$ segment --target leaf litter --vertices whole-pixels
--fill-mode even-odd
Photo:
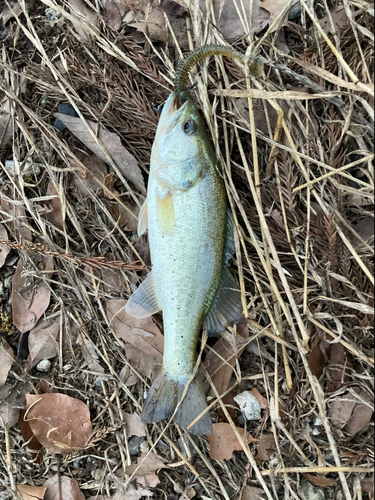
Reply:
[[[265,98],[253,100],[257,116],[263,117],[252,131],[248,103],[241,119],[235,115],[244,156],[239,155],[236,133],[226,145],[222,126],[233,101],[230,97],[219,112],[209,106],[203,87],[199,93],[213,138],[219,132],[219,146],[230,160],[231,181],[224,177],[229,192],[233,194],[243,247],[238,274],[243,278],[250,317],[248,336],[256,335],[262,346],[256,353],[242,347],[247,342],[226,334],[227,345],[217,366],[235,363],[218,375],[214,385],[220,395],[230,388],[230,398],[223,402],[240,433],[245,433],[233,396],[250,390],[264,408],[261,421],[248,424],[253,441],[248,444],[257,461],[250,466],[245,452],[233,450],[230,460],[211,462],[206,438],[198,445],[202,455],[181,466],[168,446],[177,436],[172,425],[157,446],[164,465],[173,464],[167,472],[158,473],[160,483],[154,490],[131,483],[127,491],[114,493],[125,500],[160,494],[159,489],[173,500],[185,499],[183,491],[197,492],[197,498],[244,496],[256,484],[267,499],[274,486],[282,496],[295,496],[300,478],[307,479],[314,488],[339,489],[348,500],[358,480],[369,474],[362,487],[371,497],[372,428],[367,417],[374,405],[368,396],[373,374],[371,343],[373,316],[358,308],[363,304],[373,306],[371,232],[366,224],[373,199],[370,162],[362,162],[360,169],[337,170],[352,160],[353,151],[370,153],[371,124],[367,120],[367,92],[355,91],[364,100],[356,99],[349,109],[350,92],[331,95],[338,87],[331,83],[346,74],[345,60],[365,86],[372,69],[373,50],[368,41],[373,29],[367,3],[347,6],[356,22],[350,24],[334,6],[330,13],[338,31],[331,36],[325,6],[313,17],[299,14],[281,28],[285,56],[275,33],[268,28],[282,8],[281,2],[272,4],[273,15],[255,1],[251,18],[232,2],[213,2],[208,13],[202,1],[203,17],[196,7],[165,2],[135,5],[116,0],[112,28],[107,30],[108,12],[95,2],[68,1],[69,10],[62,22],[51,21],[44,4],[36,13],[28,2],[20,19],[24,29],[19,37],[10,18],[1,35],[23,55],[28,76],[26,88],[36,99],[13,101],[20,90],[18,59],[7,62],[6,70],[16,77],[4,79],[12,117],[3,128],[8,135],[1,162],[11,159],[11,138],[15,147],[14,169],[35,156],[42,172],[23,179],[0,177],[2,204],[1,221],[20,254],[27,253],[21,242],[34,240],[56,254],[59,267],[53,275],[34,272],[42,261],[23,270],[51,284],[52,291],[46,313],[56,313],[60,307],[70,314],[80,314],[92,345],[101,349],[100,363],[107,375],[97,385],[83,356],[76,356],[82,345],[62,345],[63,365],[47,376],[54,387],[90,403],[90,410],[104,437],[88,462],[80,456],[77,469],[62,461],[62,474],[74,475],[87,489],[88,496],[98,492],[99,482],[89,473],[92,466],[100,473],[143,459],[128,457],[124,441],[133,430],[128,424],[123,438],[116,419],[120,411],[138,422],[146,379],[152,379],[160,365],[163,338],[158,323],[141,326],[145,334],[134,333],[139,325],[129,325],[123,339],[111,324],[114,337],[109,337],[108,298],[125,299],[141,278],[134,270],[121,271],[121,282],[102,286],[100,272],[60,265],[63,251],[82,257],[110,255],[108,261],[134,262],[137,242],[135,217],[125,221],[127,212],[117,198],[134,213],[142,191],[124,173],[107,178],[114,199],[109,199],[101,186],[107,174],[115,171],[86,149],[86,140],[66,131],[58,133],[50,127],[57,104],[74,100],[81,113],[95,120],[95,134],[99,126],[117,136],[146,177],[159,106],[167,96],[181,49],[188,48],[188,30],[194,45],[220,41],[237,42],[243,52],[256,32],[261,53],[278,67],[267,66],[267,79],[256,80]],[[307,102],[302,111],[291,101],[282,101],[285,123],[282,138],[273,163],[267,164],[277,116],[269,115],[270,91],[297,91],[327,95]],[[10,425],[25,403],[19,382],[11,400],[11,387],[22,366],[15,362],[0,395],[0,414],[6,402]],[[65,235],[43,223],[53,209],[47,188],[52,177],[54,186],[64,187],[60,194],[64,211]],[[245,89],[243,72],[231,62],[219,62],[225,87]],[[257,175],[251,140],[254,133],[259,161],[261,209],[256,205],[247,167]],[[226,415],[212,395],[209,400],[215,424],[228,424]],[[23,483],[44,482],[35,466],[28,470],[19,465]],[[189,468],[195,478],[194,486],[175,487]],[[317,34],[319,23],[334,45],[340,40],[336,54]],[[159,440],[161,424],[148,427],[148,442]],[[214,64],[209,64],[209,90],[218,83]],[[85,169],[73,160],[78,147],[85,151]],[[45,50],[44,65],[30,51],[30,45]],[[306,351],[298,351],[298,338],[293,332],[298,323]],[[14,462],[28,455],[27,446],[12,454]],[[309,471],[310,463],[326,467],[325,475]],[[12,445],[22,439],[16,426],[9,437]],[[285,384],[287,360],[291,368],[292,389]],[[320,421],[312,412],[323,406],[327,420]],[[25,45],[22,38],[32,24],[37,28]],[[100,160],[94,174],[100,183],[89,177],[90,164]],[[9,294],[0,296],[0,316],[6,308]],[[19,332],[6,339],[16,352]],[[49,0],[57,19],[64,7]],[[57,457],[49,454],[49,470],[57,469]],[[51,27],[61,53],[57,57],[53,48]],[[66,80],[62,86],[51,68],[60,71]],[[316,190],[299,189],[312,178]],[[0,282],[9,270],[8,264],[0,270]],[[14,139],[13,122],[22,125]],[[345,303],[357,303],[357,309],[345,309]],[[115,483],[108,474],[105,481],[112,489]],[[121,183],[120,175],[129,181],[130,190]],[[361,133],[357,134],[357,117],[362,120]],[[269,471],[275,466],[278,472],[270,480]],[[207,76],[206,67],[193,80]],[[140,240],[146,256],[147,237]],[[266,267],[271,249],[271,271]],[[272,396],[278,399],[274,415]],[[335,349],[332,340],[347,350]],[[302,163],[294,150],[305,155]],[[342,322],[340,331],[332,317]],[[359,232],[362,240],[355,237],[351,230]],[[313,380],[318,376],[321,392]],[[310,211],[315,204],[322,212]],[[348,237],[356,253],[346,244]],[[203,359],[212,352],[206,347]],[[92,181],[90,190],[81,188]],[[295,442],[284,436],[288,431]],[[343,464],[348,474],[339,471]]]
[[[92,427],[89,410],[85,403],[77,399],[58,393],[48,393],[38,395],[26,394],[26,412],[24,418],[28,422],[33,433],[40,443],[49,451],[53,453],[67,454],[85,446],[92,434]]]

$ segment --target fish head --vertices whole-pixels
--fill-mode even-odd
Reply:
[[[184,191],[194,186],[206,175],[207,171],[215,162],[215,155],[205,129],[204,123],[192,99],[188,99],[180,106],[176,93],[171,93],[164,106],[159,122],[152,150],[151,163],[151,175],[155,175],[158,181],[166,188]]]

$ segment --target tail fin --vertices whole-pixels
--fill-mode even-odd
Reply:
[[[169,419],[173,414],[178,403],[181,400],[186,384],[178,382],[170,378],[165,374],[161,372],[154,381],[150,389],[146,400],[144,404],[141,416],[142,421],[146,423],[158,422],[165,419]],[[207,402],[201,381],[196,376],[190,384],[187,394],[183,400],[179,409],[173,420],[185,430],[207,407]],[[200,435],[208,435],[212,433],[212,422],[208,411],[189,429],[189,433]]]

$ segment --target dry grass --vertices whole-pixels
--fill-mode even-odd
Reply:
[[[206,438],[200,438],[195,459],[187,460],[175,444],[180,432],[172,423],[149,426],[148,444],[162,455],[171,468],[158,474],[162,482],[155,490],[155,499],[179,499],[178,489],[200,477],[197,498],[240,499],[245,483],[263,488],[267,499],[300,498],[299,484],[306,473],[326,474],[337,480],[337,486],[326,490],[326,498],[366,498],[357,487],[360,479],[373,470],[373,423],[351,438],[335,427],[327,416],[329,405],[341,392],[323,392],[331,374],[326,368],[318,381],[310,355],[319,338],[345,346],[353,362],[347,385],[355,384],[367,391],[373,386],[373,238],[365,242],[359,220],[372,215],[373,191],[373,88],[374,52],[368,33],[373,32],[373,17],[366,2],[344,2],[352,21],[350,27],[330,38],[322,31],[311,5],[302,0],[303,16],[311,35],[296,37],[297,43],[288,57],[275,46],[277,31],[256,38],[256,52],[265,60],[265,80],[245,76],[236,64],[219,59],[202,65],[191,81],[196,83],[196,94],[223,167],[225,184],[236,227],[236,264],[254,353],[245,350],[234,370],[235,385],[243,389],[255,383],[269,402],[269,413],[259,422],[247,424],[254,439],[272,432],[276,446],[270,461],[257,461],[255,444],[246,445],[219,393],[209,402],[214,421],[218,421],[220,408],[242,443],[243,452],[236,452],[229,462],[211,461]],[[123,231],[97,190],[82,198],[71,182],[85,167],[75,153],[83,146],[68,132],[58,133],[52,124],[58,103],[70,103],[81,117],[98,121],[111,132],[116,132],[147,175],[153,138],[158,120],[157,108],[170,92],[173,72],[182,54],[180,47],[153,43],[148,37],[143,49],[128,35],[116,33],[102,25],[100,32],[91,26],[92,40],[83,41],[69,23],[80,15],[69,12],[66,1],[20,1],[24,15],[18,18],[14,37],[7,40],[2,49],[0,90],[12,103],[15,135],[0,158],[13,159],[17,172],[11,176],[1,162],[0,181],[1,196],[24,202],[34,244],[27,244],[17,232],[12,234],[13,247],[31,262],[36,254],[53,255],[58,273],[48,281],[52,294],[50,311],[61,310],[64,322],[71,318],[94,343],[105,374],[100,388],[95,383],[97,375],[84,368],[76,346],[62,353],[49,380],[58,390],[88,402],[100,441],[78,457],[65,458],[58,466],[56,455],[46,454],[40,467],[33,463],[16,427],[8,435],[15,481],[42,484],[56,468],[77,479],[85,496],[112,493],[114,471],[131,463],[126,436],[119,426],[118,409],[140,412],[146,380],[128,389],[119,378],[120,369],[128,363],[120,340],[114,343],[104,301],[121,296],[119,291],[106,291],[99,269],[115,269],[121,277],[124,297],[128,296],[143,267],[134,252],[136,240],[130,231]],[[190,50],[206,43],[225,43],[216,29],[207,23],[194,2],[185,2],[192,18],[188,20]],[[60,232],[46,219],[43,209],[50,201],[45,192],[50,178],[62,202],[65,226]],[[1,442],[0,498],[11,498],[11,483],[6,468],[6,445]],[[66,29],[50,28],[44,18],[47,6],[65,13]],[[141,195],[131,187],[118,186],[122,203],[141,203]],[[36,383],[19,363],[11,374],[15,381]],[[25,178],[21,173],[27,160],[39,166],[38,172]],[[89,457],[99,474],[80,475]],[[310,434],[315,419],[321,419],[321,433]],[[9,316],[10,309],[4,296],[0,311]],[[361,16],[352,17],[356,3],[362,6]],[[19,336],[15,333],[7,340],[16,348]],[[112,263],[106,263],[102,256],[110,251]],[[245,42],[237,46],[244,51],[249,43]]]

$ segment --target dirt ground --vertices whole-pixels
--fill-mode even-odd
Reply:
[[[374,8],[364,0],[285,1],[219,2],[154,0],[13,0],[0,5],[0,499],[135,500],[152,497],[157,500],[374,499],[373,341],[374,275],[373,172],[374,111]],[[230,44],[265,63],[262,77],[249,76],[238,62],[218,57],[205,60],[191,74],[192,93],[204,118],[217,155],[234,221],[235,253],[230,265],[241,289],[244,318],[219,339],[203,337],[199,349],[214,431],[210,436],[192,437],[172,422],[145,425],[139,420],[144,398],[162,362],[164,344],[162,314],[138,321],[126,314],[124,305],[151,269],[147,235],[137,236],[137,217],[146,194],[151,148],[163,103],[173,88],[174,71],[185,52],[209,43]],[[246,404],[256,407],[254,420],[246,419]]]

